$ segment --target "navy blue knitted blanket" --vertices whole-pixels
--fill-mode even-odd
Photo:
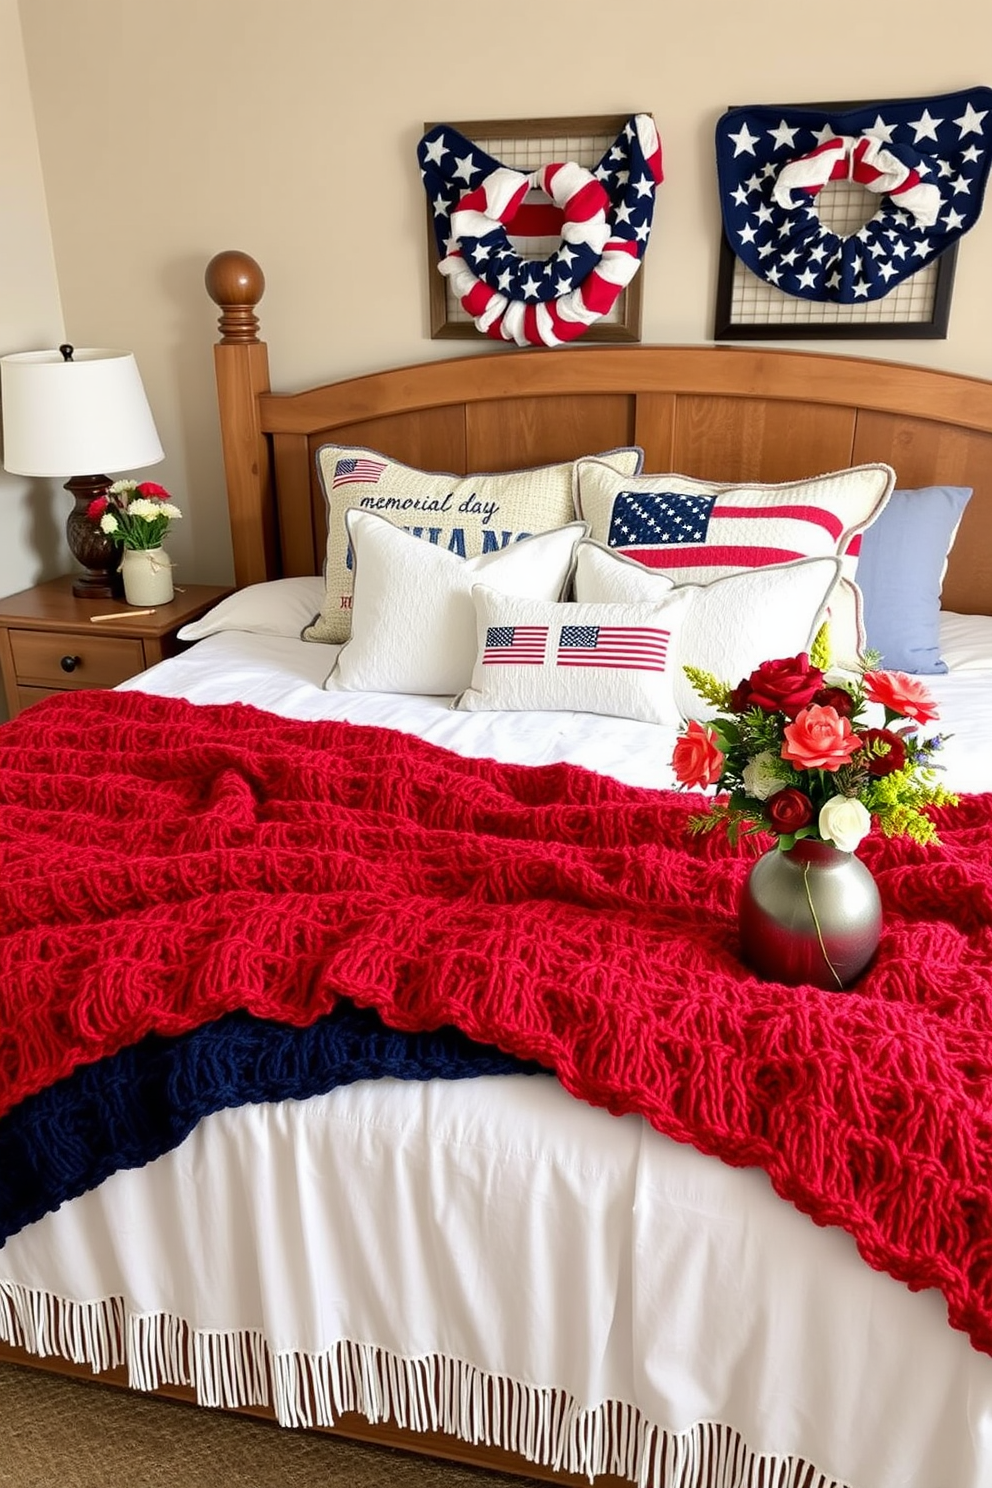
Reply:
[[[174,1037],[149,1035],[136,1044],[81,1068],[14,1107],[0,1122],[0,1242],[69,1199],[93,1188],[118,1169],[139,1167],[179,1145],[204,1115],[245,1103],[307,1098],[359,1080],[389,1077],[405,1080],[456,1079],[485,1075],[543,1072],[539,1065],[517,1059],[489,1045],[476,1044],[452,1027],[415,1034],[388,1029],[374,1012],[345,1001],[308,1028],[290,1027],[236,1011],[192,1032]]]

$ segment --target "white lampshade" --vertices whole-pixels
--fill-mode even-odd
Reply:
[[[70,361],[57,349],[8,355],[0,358],[5,468],[10,473],[40,477],[65,477],[136,470],[163,460],[164,455],[133,353],[109,349],[71,349]]]

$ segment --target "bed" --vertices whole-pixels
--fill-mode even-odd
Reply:
[[[189,759],[185,790],[226,747],[224,730],[294,753],[294,780],[316,778],[327,750],[385,864],[408,850],[398,826],[376,824],[398,783],[418,801],[438,769],[451,804],[442,830],[505,802],[558,810],[567,848],[577,819],[639,819],[671,791],[672,728],[649,717],[515,706],[454,709],[444,691],[374,688],[358,663],[349,688],[324,685],[348,645],[331,638],[344,610],[353,619],[376,562],[391,575],[393,532],[361,538],[356,577],[323,578],[334,462],[319,479],[320,451],[331,444],[349,479],[393,460],[421,472],[517,472],[640,448],[644,471],[680,472],[717,485],[783,487],[851,469],[891,469],[899,491],[972,491],[970,499],[897,534],[906,566],[925,560],[920,615],[906,581],[896,586],[897,642],[918,622],[941,669],[925,676],[948,728],[947,779],[971,814],[945,823],[958,854],[948,895],[976,907],[952,944],[953,909],[941,898],[929,951],[939,1015],[959,973],[972,989],[967,1091],[970,1291],[940,1276],[941,1237],[931,1235],[928,1277],[893,1241],[883,1253],[797,1189],[800,1154],[789,1182],[747,1143],[716,1156],[705,1136],[666,1136],[607,1081],[581,1098],[572,1066],[548,1076],[555,1038],[483,1040],[470,1010],[467,1035],[435,1044],[395,1007],[372,1030],[348,1024],[326,1059],[338,1073],[277,1099],[272,1042],[240,1055],[262,1082],[231,1100],[233,1055],[192,1044],[182,1073],[145,1070],[152,1110],[169,1080],[196,1095],[152,1157],[132,1144],[122,1063],[95,1092],[74,1137],[117,1123],[119,1154],[37,1215],[12,1226],[0,1251],[1,1357],[100,1376],[226,1408],[271,1413],[285,1427],[331,1429],[558,1481],[632,1482],[682,1488],[977,1488],[992,1481],[992,1372],[985,1254],[992,1246],[987,1120],[989,898],[966,874],[988,841],[992,699],[992,382],[883,361],[752,348],[649,346],[485,353],[274,394],[255,312],[265,286],[258,264],[233,251],[211,261],[206,284],[221,313],[216,368],[238,594],[189,632],[190,649],[114,692],[37,705],[3,730],[9,773],[29,742],[58,763],[83,735],[109,757],[119,735],[143,740],[150,803],[113,816],[123,843],[180,830],[155,771],[164,749]],[[632,957],[639,905],[644,936],[659,885],[610,879],[618,844],[604,836],[592,870],[565,889],[515,824],[485,882],[513,881],[512,901],[603,903],[601,962]],[[294,786],[279,831],[301,832],[293,872],[324,871],[317,804]],[[742,977],[733,944],[734,860],[727,858],[725,900],[696,917],[725,977]],[[399,934],[381,922],[360,956],[335,962],[335,989],[368,988],[381,974],[368,945],[419,935],[413,910]],[[246,791],[226,768],[209,775],[242,834],[265,796],[259,776]],[[277,955],[258,961],[248,932],[223,965],[256,989],[282,976]],[[348,838],[328,871],[375,899],[377,874]],[[75,880],[57,896],[73,927],[107,914],[104,898]],[[470,939],[493,925],[462,926],[447,996],[483,977]],[[888,883],[934,885],[922,860],[890,862],[870,843],[868,857]],[[3,1064],[8,1091],[44,1060],[27,1035]],[[288,890],[292,961],[312,954],[308,916],[290,917],[300,878]],[[105,837],[74,811],[77,853],[105,853]],[[494,563],[517,547],[524,515],[484,546]],[[274,1040],[309,1023],[262,1000]],[[364,793],[380,743],[390,756],[383,798]],[[826,1020],[860,1003],[816,994],[807,1004]],[[189,1070],[213,1062],[217,1092],[208,1106]],[[886,1146],[888,1203],[910,1180]],[[412,835],[408,854],[424,878],[441,870]],[[368,1017],[384,1008],[360,991],[342,1005]],[[58,1171],[88,1155],[60,1138]],[[197,955],[220,984],[201,919]],[[767,1109],[802,1110],[781,1083]],[[390,595],[378,595],[372,630],[388,626]],[[548,546],[529,549],[541,571],[562,557]],[[14,805],[27,811],[35,789],[27,772]],[[162,1039],[189,1029],[178,1017],[155,1026]],[[99,989],[87,1003],[90,1024],[103,1024]],[[438,523],[421,492],[415,525]],[[922,1229],[930,1187],[913,1188]],[[687,978],[667,925],[673,976]],[[218,1028],[231,1005],[204,1002]],[[23,1106],[7,1101],[1,1136]],[[72,971],[81,986],[92,973],[78,957]],[[804,1128],[813,1165],[817,1123]],[[644,826],[638,863],[653,851]]]

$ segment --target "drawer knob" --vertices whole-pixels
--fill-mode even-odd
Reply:
[[[65,655],[60,660],[60,666],[63,671],[67,673],[72,673],[81,663],[81,658],[76,655]]]

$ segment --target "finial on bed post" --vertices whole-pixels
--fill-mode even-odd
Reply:
[[[240,587],[280,576],[279,545],[275,505],[271,447],[263,429],[261,401],[270,390],[267,345],[257,336],[258,324],[254,309],[264,290],[264,277],[258,264],[244,252],[227,251],[216,254],[204,271],[207,291],[222,311],[219,324],[221,339],[213,346],[236,583]]]
[[[219,321],[222,343],[256,343],[259,321],[254,311],[264,292],[265,282],[263,273],[257,262],[246,253],[234,249],[218,253],[210,261],[204,274],[207,292],[222,311]]]

